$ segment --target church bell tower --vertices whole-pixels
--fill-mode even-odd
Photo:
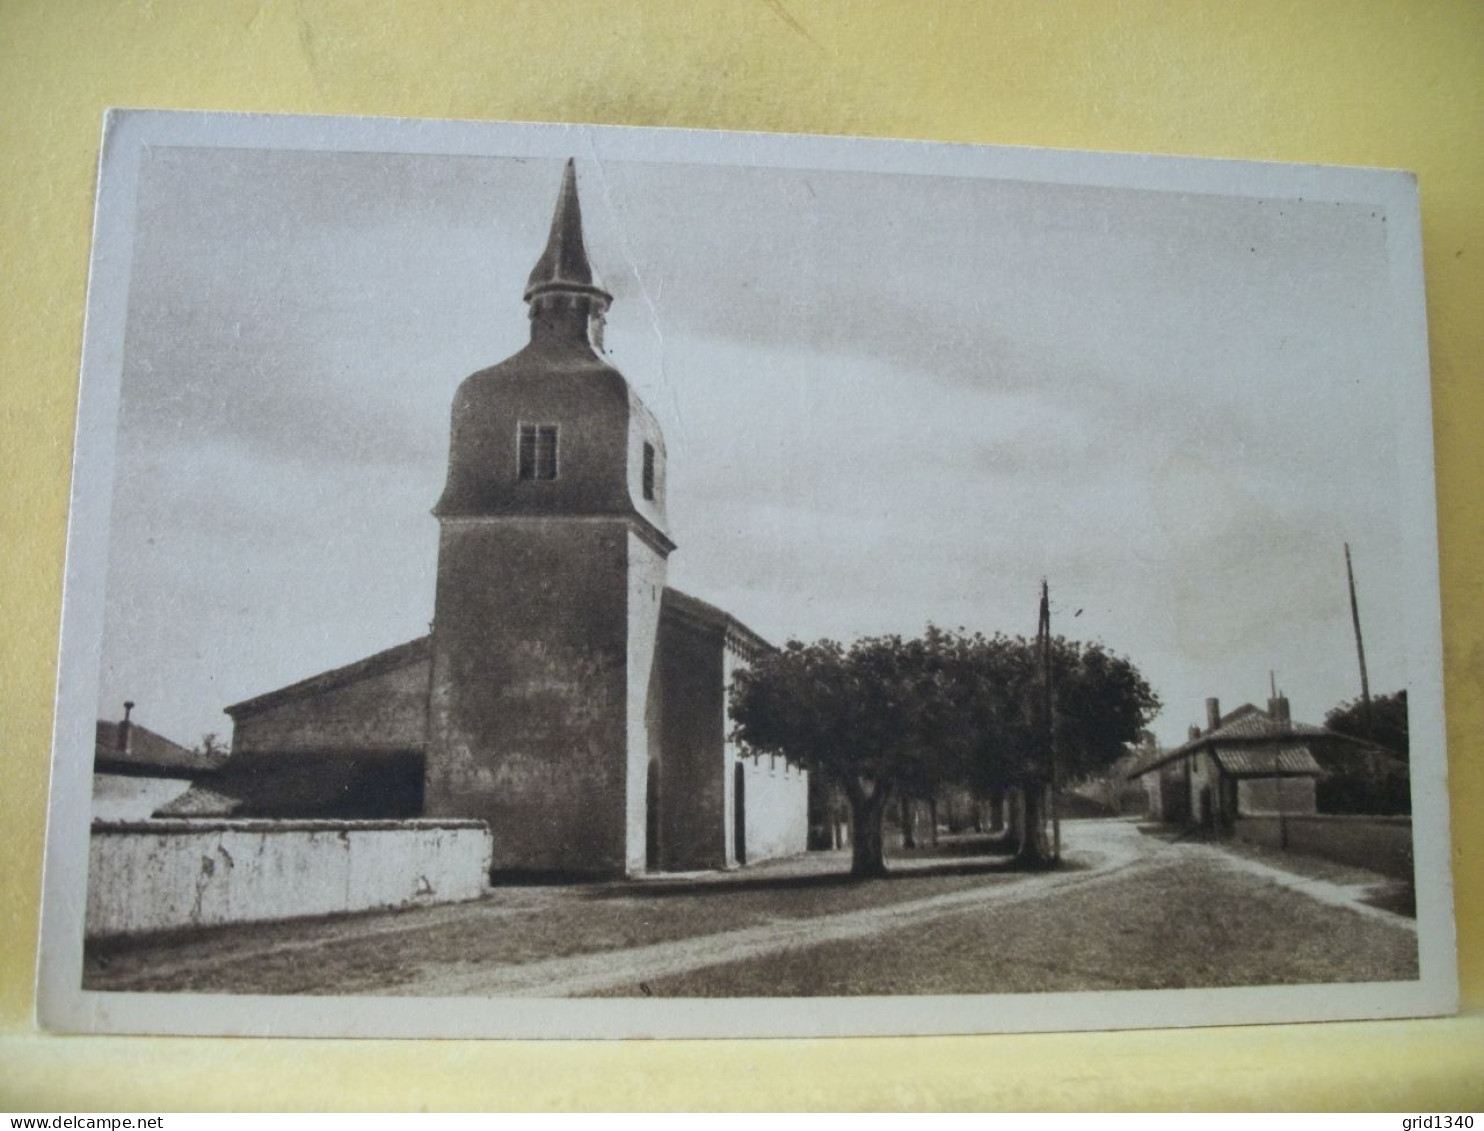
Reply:
[[[427,815],[484,819],[492,829],[495,872],[621,875],[644,869],[647,777],[656,694],[654,652],[670,542],[664,510],[665,451],[658,423],[603,353],[603,321],[612,299],[587,260],[575,167],[567,162],[547,244],[526,285],[532,340],[519,354],[466,378],[453,400],[448,482],[433,512],[440,522],[425,790]]]

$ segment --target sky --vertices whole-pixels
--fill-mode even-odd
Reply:
[[[928,625],[1033,635],[1040,579],[1050,582],[1054,631],[1129,655],[1163,699],[1156,735],[1177,743],[1215,695],[1226,709],[1268,698],[1270,670],[1303,722],[1360,693],[1341,546],[1352,544],[1373,692],[1407,686],[1402,493],[1394,411],[1402,349],[1384,213],[1369,205],[901,174],[578,160],[590,258],[614,297],[605,343],[612,360],[658,417],[666,436],[671,585],[722,607],[773,641],[920,632]],[[438,524],[429,513],[446,475],[450,403],[462,378],[517,351],[529,337],[521,289],[544,243],[563,163],[547,159],[152,147],[142,155],[122,377],[99,717],[116,718],[130,698],[138,721],[187,745],[231,729],[222,707],[424,634],[432,615]]]

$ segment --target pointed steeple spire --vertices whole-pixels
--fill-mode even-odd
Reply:
[[[555,292],[595,295],[611,302],[611,296],[603,289],[590,264],[585,246],[574,161],[570,158],[565,168],[546,248],[531,273],[523,298],[528,302],[543,294]]]

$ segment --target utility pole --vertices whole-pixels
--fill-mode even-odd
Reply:
[[[1043,738],[1049,770],[1049,791],[1048,804],[1053,836],[1053,859],[1059,862],[1061,844],[1057,797],[1059,782],[1058,761],[1055,748],[1051,652],[1051,633],[1048,582],[1043,578],[1038,621],[1038,639],[1042,698],[1041,709],[1044,730]]]
[[[1368,739],[1372,737],[1373,728],[1371,702],[1366,664],[1353,569],[1349,544],[1345,542],[1344,547],[1352,622],[1357,650],[1361,682],[1363,715]]]

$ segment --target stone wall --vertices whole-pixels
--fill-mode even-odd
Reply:
[[[155,820],[132,822],[96,822],[91,830],[86,935],[101,937],[471,900],[485,892],[490,868],[491,835],[482,823],[470,821],[374,821]]]
[[[1294,815],[1281,818],[1274,816],[1240,817],[1235,823],[1235,834],[1239,839],[1306,855],[1311,855],[1362,868],[1396,878],[1410,880],[1413,876],[1411,819],[1407,817],[1385,817],[1322,815]]]

